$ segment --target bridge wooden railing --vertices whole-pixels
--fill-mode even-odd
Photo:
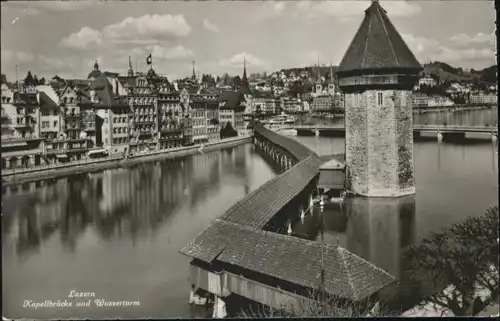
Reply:
[[[259,134],[272,143],[279,146],[285,150],[293,156],[298,161],[303,160],[311,156],[317,156],[317,154],[312,150],[294,139],[281,135],[277,133],[266,128],[260,124],[256,124],[254,128],[255,133]]]
[[[320,161],[318,155],[313,151],[299,142],[291,138],[280,135],[265,128],[259,124],[254,127],[254,137],[259,136],[263,137],[291,154],[298,162],[289,169],[264,184],[228,209],[226,213],[221,216],[221,219],[252,228],[260,229],[285,206],[304,190],[319,172]]]

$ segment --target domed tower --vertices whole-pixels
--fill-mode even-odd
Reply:
[[[100,72],[99,66],[97,60],[96,60],[94,64],[94,68],[93,68],[92,72],[90,72],[87,79],[95,79],[99,76],[101,75],[101,70]]]
[[[413,129],[411,92],[418,79],[418,75],[422,67],[388,18],[386,13],[377,0],[373,0],[371,5],[365,12],[365,16],[345,55],[340,64],[338,72],[339,86],[345,94],[345,116],[347,180],[350,191],[358,195],[371,196],[396,197],[415,193],[415,186],[413,156]]]

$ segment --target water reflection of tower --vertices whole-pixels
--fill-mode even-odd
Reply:
[[[401,249],[413,244],[415,236],[415,196],[406,196],[397,198],[356,198],[348,199],[345,205],[348,220],[346,231],[346,243],[349,250],[364,258],[398,278],[400,274],[400,269]]]

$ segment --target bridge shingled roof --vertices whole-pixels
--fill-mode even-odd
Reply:
[[[314,257],[321,257],[321,243],[252,228],[246,227],[219,219],[215,219],[204,232],[197,237],[180,252],[183,254],[210,262],[214,260],[230,264],[285,280],[303,286],[314,288],[319,287],[321,264],[320,260],[310,260]],[[379,268],[341,247],[326,244],[324,248],[325,290],[329,293],[355,301],[360,301],[394,281],[394,277]]]
[[[296,164],[293,171],[289,170],[267,182],[260,188],[255,190],[246,197],[242,199],[235,204],[224,214],[220,218],[226,221],[257,229],[263,228],[266,223],[292,199],[298,195],[311,180],[313,180],[318,173],[319,160],[314,155]]]
[[[262,230],[263,226],[307,185],[319,173],[320,159],[314,152],[294,139],[279,135],[265,128],[260,124],[256,124],[255,132],[283,148],[299,161],[290,169],[266,183],[232,206],[228,211],[213,222],[179,252],[179,253],[210,263],[215,260],[237,266],[303,286],[314,288],[319,287],[320,261],[311,258],[320,258],[321,248],[320,243],[295,237],[286,236]],[[376,292],[395,280],[392,276],[379,268],[343,248],[325,244],[325,287],[327,292],[355,301],[361,300]]]
[[[347,50],[339,66],[338,72],[341,73],[351,71],[390,69],[411,69],[420,70],[422,67],[387,16],[386,12],[377,1],[373,1],[371,5],[365,12],[365,16],[359,28]]]

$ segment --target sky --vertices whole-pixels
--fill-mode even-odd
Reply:
[[[86,78],[96,59],[103,70],[126,73],[130,55],[134,70],[147,71],[146,58],[151,52],[155,71],[172,79],[191,75],[193,60],[198,73],[221,75],[226,72],[232,75],[241,74],[245,58],[248,72],[272,72],[282,68],[303,67],[315,64],[319,56],[320,63],[338,65],[362,21],[365,9],[370,6],[370,1],[167,1],[90,1],[18,1],[1,3],[1,72],[11,80],[16,80],[16,64],[20,80],[29,70],[40,77],[51,78],[56,74],[64,78]],[[481,69],[496,64],[495,31],[495,11],[493,2],[482,0],[460,1],[398,1],[380,0],[381,4],[395,26],[421,63],[439,60],[456,67]]]

